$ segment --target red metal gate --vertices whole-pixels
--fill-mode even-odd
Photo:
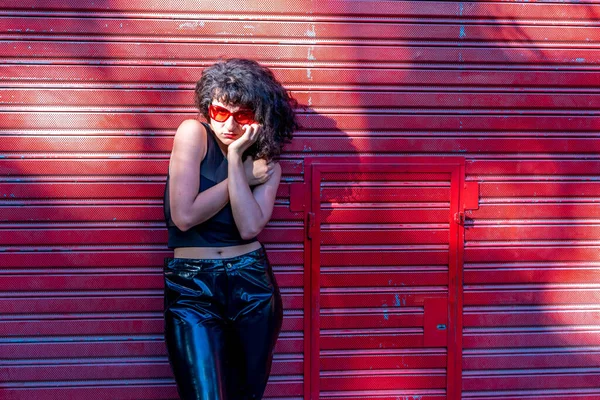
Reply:
[[[460,189],[464,183],[464,158],[370,158],[357,159],[306,159],[306,177],[305,192],[307,241],[305,247],[305,307],[311,314],[306,326],[310,340],[306,345],[305,371],[309,384],[305,388],[305,398],[315,399],[373,397],[385,399],[405,398],[456,399],[460,392],[460,326],[461,270],[462,242],[459,238],[461,210]]]

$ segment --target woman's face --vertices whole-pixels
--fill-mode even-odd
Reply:
[[[230,115],[225,121],[221,122],[216,121],[214,118],[210,118],[210,125],[216,136],[221,142],[223,145],[227,146],[244,134],[243,127],[247,124],[241,124],[235,120],[234,115]],[[217,100],[212,100],[212,106],[221,107],[227,110],[231,113],[235,113],[240,111],[244,111],[245,109],[238,106],[226,105]]]

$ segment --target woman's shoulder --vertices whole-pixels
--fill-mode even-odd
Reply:
[[[207,143],[207,131],[205,126],[199,121],[195,119],[187,119],[180,124],[174,138],[174,146],[173,148],[174,152],[189,152],[201,155],[201,159],[203,159],[206,153]]]
[[[187,119],[182,122],[177,129],[177,133],[182,132],[186,134],[206,135],[206,127],[201,122],[196,119]]]

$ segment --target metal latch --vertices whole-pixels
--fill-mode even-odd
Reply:
[[[464,225],[465,221],[465,214],[463,210],[462,212],[458,212],[454,214],[454,221],[458,224],[462,226]]]

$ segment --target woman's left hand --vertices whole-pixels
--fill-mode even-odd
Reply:
[[[245,125],[241,128],[244,132],[242,136],[231,143],[228,147],[228,155],[238,156],[241,157],[244,152],[251,146],[255,143],[258,138],[260,132],[261,126],[257,123],[249,125]]]

